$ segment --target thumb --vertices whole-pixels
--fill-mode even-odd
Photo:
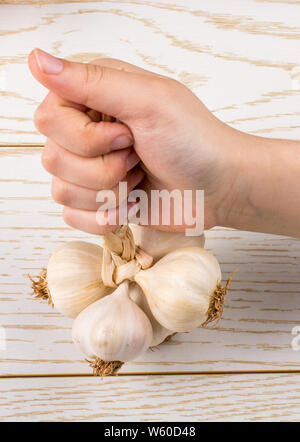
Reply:
[[[105,66],[72,62],[59,58],[53,56],[39,49],[35,49],[30,53],[28,61],[29,67],[34,77],[45,87],[61,97],[67,100],[83,105],[87,107],[113,116],[125,122],[128,116],[132,116],[133,112],[140,115],[143,110],[151,111],[154,106],[153,100],[155,83],[159,81],[156,76],[147,76],[134,72],[130,72]]]

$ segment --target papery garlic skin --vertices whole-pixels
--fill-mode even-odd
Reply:
[[[130,286],[129,296],[143,311],[151,322],[153,333],[153,337],[150,346],[153,347],[157,346],[163,342],[164,342],[166,338],[173,334],[174,332],[169,330],[164,327],[156,320],[151,311],[149,305],[145,296],[141,288],[137,284],[133,283]]]
[[[112,289],[104,287],[101,277],[102,253],[102,247],[90,243],[79,241],[75,241],[66,244],[51,255],[47,269],[47,281],[52,300],[56,309],[61,313],[69,317],[74,318],[90,304],[112,292]]]
[[[99,358],[105,361],[120,361],[125,362],[135,359],[149,348],[153,336],[151,323],[143,311],[129,298],[129,282],[125,281],[110,295],[94,303],[81,312],[75,320],[73,325],[72,336],[74,342],[81,351],[89,358]]]
[[[221,272],[219,264],[216,258],[207,250],[196,247],[190,247],[176,250],[165,256],[149,269],[140,272],[135,276],[135,280],[142,289],[147,299],[150,308],[156,320],[166,328],[178,332],[186,332],[194,329],[198,327],[206,321],[211,301],[217,288],[221,281]]]
[[[205,243],[205,238],[204,234],[197,236],[186,236],[184,232],[172,232],[155,229],[134,224],[129,224],[132,231],[136,245],[138,246],[152,256],[155,262],[157,261],[167,254],[177,249],[196,246],[203,248]]]

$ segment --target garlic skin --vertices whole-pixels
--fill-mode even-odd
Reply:
[[[217,260],[211,253],[204,249],[197,247],[190,247],[176,250],[165,256],[149,269],[141,271],[135,276],[135,280],[142,289],[147,299],[150,308],[156,320],[166,328],[178,332],[185,332],[190,331],[198,327],[207,320],[210,305],[216,291],[220,285],[221,279],[221,272],[219,264]]]
[[[152,326],[153,332],[153,337],[150,346],[153,347],[157,346],[163,342],[166,338],[175,332],[169,330],[164,327],[156,320],[151,311],[146,298],[142,290],[136,283],[132,283],[130,286],[129,296],[143,311],[146,315],[150,321]]]
[[[167,254],[177,249],[196,246],[203,248],[205,243],[205,238],[204,234],[197,236],[186,236],[184,232],[172,232],[155,229],[134,224],[129,225],[134,237],[135,244],[152,256],[155,262],[157,261]]]
[[[103,298],[90,305],[78,315],[74,322],[72,333],[73,340],[77,347],[89,358],[99,358],[104,361],[120,361],[124,362],[133,360],[146,351],[149,347],[151,343],[153,334],[151,323],[143,311],[129,298],[129,282],[125,281],[109,296]]]
[[[104,287],[101,277],[101,270],[103,249],[97,245],[80,241],[74,241],[66,244],[51,255],[47,269],[47,281],[52,300],[56,309],[61,313],[69,317],[74,318],[90,304],[112,292],[112,289]]]

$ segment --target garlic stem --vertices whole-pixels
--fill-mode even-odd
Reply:
[[[114,288],[124,281],[126,279],[133,280],[134,276],[139,272],[141,268],[144,269],[151,267],[153,260],[152,256],[151,256],[139,247],[136,247],[132,231],[128,225],[124,225],[103,236],[103,245],[104,249],[101,273],[101,277],[105,286]]]

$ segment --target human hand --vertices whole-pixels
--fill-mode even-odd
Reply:
[[[222,213],[227,204],[235,176],[233,169],[235,153],[232,148],[237,132],[218,120],[189,89],[176,81],[144,70],[118,60],[101,59],[92,64],[74,63],[54,58],[39,50],[34,50],[29,57],[29,66],[34,77],[51,91],[35,113],[35,123],[39,131],[47,137],[43,158],[44,168],[54,176],[52,190],[54,199],[65,206],[64,219],[71,226],[88,232],[101,234],[108,229],[98,225],[96,218],[96,212],[100,204],[96,202],[96,193],[101,189],[117,189],[118,182],[127,180],[129,191],[138,186],[148,192],[154,189],[171,191],[176,188],[181,191],[203,189],[205,193],[205,227],[209,228],[215,225],[222,225]],[[123,122],[100,122],[90,113],[90,109],[110,115]],[[185,226],[168,226],[168,230],[183,230]],[[140,159],[144,163],[144,171],[137,165]]]

